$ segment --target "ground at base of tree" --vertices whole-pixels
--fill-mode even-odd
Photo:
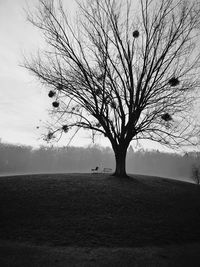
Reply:
[[[36,246],[26,243],[21,243],[4,241],[0,241],[0,266],[4,267],[8,266],[17,267],[29,266],[30,267],[61,267],[65,266],[76,267],[108,267],[112,266],[119,267],[145,267],[143,266],[154,267],[156,266],[161,267],[186,267],[190,266],[195,267],[199,267],[200,261],[200,243],[193,243],[178,245],[169,245],[158,247],[121,248],[106,248],[102,247],[98,248],[61,247]]]
[[[183,264],[177,265],[179,262],[197,261],[199,256],[200,228],[200,187],[197,185],[179,181],[148,176],[134,175],[127,179],[122,179],[103,174],[44,174],[40,175],[30,175],[6,177],[0,177],[0,212],[1,216],[0,225],[0,266],[26,266],[38,261],[39,263],[31,266],[46,266],[47,260],[51,261],[47,266],[62,266],[62,260],[71,262],[70,266],[111,266],[109,262],[114,262],[114,266],[132,266],[133,262],[137,266],[146,266],[142,263],[144,259],[149,266],[155,266],[154,262],[159,261],[159,266],[184,266]],[[121,261],[123,265],[116,265],[116,259]],[[177,260],[177,264],[171,265],[173,258]],[[185,266],[195,266],[193,263]],[[12,265],[12,259],[16,264]],[[20,260],[25,262],[20,264]],[[55,260],[56,264],[51,263]]]

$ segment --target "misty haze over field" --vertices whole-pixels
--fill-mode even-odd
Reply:
[[[104,168],[111,168],[114,170],[115,165],[114,160],[114,155],[112,151],[109,147],[105,148],[97,146],[89,147],[85,148],[81,147],[67,147],[59,148],[41,147],[37,149],[33,149],[32,147],[7,144],[0,143],[0,175],[39,173],[70,173],[74,172],[79,173],[90,173],[92,168],[98,166],[101,170]],[[142,150],[134,151],[130,146],[127,156],[127,172],[131,174],[138,174],[151,175],[171,178],[194,182],[192,178],[192,167],[194,164],[198,165],[198,158],[196,153],[190,153],[183,155],[172,153],[167,153],[156,151],[146,151]]]

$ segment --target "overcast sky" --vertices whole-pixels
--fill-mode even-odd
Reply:
[[[48,91],[44,88],[25,69],[19,66],[23,61],[23,54],[29,55],[30,53],[34,53],[41,45],[41,37],[37,29],[34,28],[26,19],[26,15],[24,9],[29,5],[30,9],[33,9],[37,5],[38,1],[36,0],[0,0],[0,23],[1,27],[0,42],[0,137],[2,141],[6,142],[23,144],[37,146],[43,142],[41,136],[45,131],[44,127],[45,123],[48,119],[48,114],[47,110],[51,107],[51,100],[47,97]],[[68,12],[73,14],[75,3],[73,0],[65,0],[66,6],[69,7]],[[80,136],[73,141],[78,145],[82,145],[90,142],[89,138],[80,138]],[[38,125],[41,129],[36,129]]]
[[[37,5],[38,0],[0,0],[0,23],[1,27],[0,42],[0,137],[3,142],[15,143],[36,146],[44,143],[42,139],[42,133],[45,133],[44,125],[48,118],[48,108],[51,108],[51,100],[47,97],[48,90],[42,87],[39,82],[34,79],[24,68],[20,67],[20,65],[23,61],[23,54],[29,55],[38,49],[42,45],[42,40],[38,30],[33,27],[26,19],[26,15],[24,9],[28,4],[31,10]],[[74,140],[71,144],[74,145],[86,145],[91,144],[90,134],[88,134],[81,132]],[[65,0],[67,11],[73,15],[75,8],[75,1],[71,0]],[[99,138],[96,143],[108,145],[110,143],[103,138]],[[67,136],[60,144],[66,144],[67,140]],[[157,148],[155,145],[151,148]],[[36,129],[38,125],[40,128]]]

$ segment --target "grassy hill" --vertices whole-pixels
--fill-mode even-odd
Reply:
[[[160,246],[191,243],[200,241],[200,186],[184,182],[156,177],[133,175],[128,179],[119,179],[108,175],[98,174],[44,174],[40,175],[30,175],[6,177],[0,177],[0,240],[18,242],[53,247],[88,247],[96,249],[101,247],[108,248],[131,248]]]

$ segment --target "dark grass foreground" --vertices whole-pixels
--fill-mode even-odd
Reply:
[[[0,240],[27,242],[37,245],[72,247],[122,247],[162,246],[168,244],[182,244],[191,242],[200,241],[200,186],[188,183],[173,180],[142,176],[133,176],[129,179],[120,179],[99,174],[92,175],[88,174],[54,174],[50,175],[36,175],[5,177],[0,177]]]

